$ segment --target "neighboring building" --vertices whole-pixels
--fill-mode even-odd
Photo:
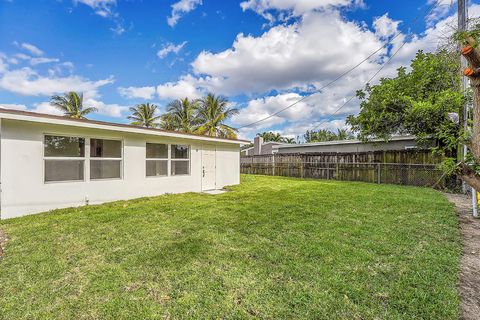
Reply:
[[[317,153],[321,152],[328,153],[339,153],[360,152],[381,151],[398,150],[413,149],[417,148],[415,136],[397,136],[395,137],[391,137],[388,142],[380,139],[373,140],[365,143],[358,140],[345,140],[298,144],[293,144],[274,146],[272,152],[275,153]]]
[[[65,117],[2,109],[0,113],[0,165],[1,195],[0,219],[4,219],[46,211],[51,209],[101,203],[111,201],[158,195],[166,193],[196,192],[222,188],[227,185],[234,185],[240,182],[239,146],[249,141],[234,140],[187,134],[97,121],[72,119]]]
[[[252,147],[242,150],[242,155],[248,156],[259,155],[263,155],[272,154],[273,152],[274,147],[278,146],[287,145],[289,144],[278,142],[264,142],[262,137],[256,136],[254,139],[254,144]]]
[[[394,137],[391,137],[388,142],[378,139],[365,143],[358,140],[345,140],[322,142],[295,144],[279,143],[275,142],[271,143],[270,142],[264,143],[260,137],[256,137],[254,141],[254,146],[248,149],[242,151],[242,155],[248,156],[255,155],[264,155],[280,153],[339,153],[360,152],[379,151],[400,150],[413,149],[417,148],[415,136],[398,136]]]

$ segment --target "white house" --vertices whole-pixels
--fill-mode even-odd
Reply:
[[[101,203],[111,201],[158,195],[166,193],[197,192],[222,188],[227,185],[239,184],[240,176],[240,145],[249,141],[225,139],[145,128],[135,126],[88,120],[82,120],[15,110],[0,109],[0,219],[9,218],[46,211],[51,209]]]

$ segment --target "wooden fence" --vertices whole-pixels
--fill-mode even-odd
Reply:
[[[421,186],[428,186],[443,189],[456,189],[458,182],[456,177],[448,177],[438,168],[441,158],[433,156],[432,152],[428,150],[402,150],[398,151],[384,151],[353,153],[322,153],[300,154],[284,154],[253,156],[241,156],[241,173],[308,178],[341,180]]]

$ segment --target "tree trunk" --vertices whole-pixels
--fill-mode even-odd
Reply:
[[[471,139],[469,145],[470,152],[472,153],[475,163],[480,164],[480,110],[479,106],[480,100],[480,76],[474,72],[469,77],[473,93],[473,126],[471,134]],[[471,69],[476,70],[480,67],[480,52],[478,48],[475,48],[475,42],[472,37],[467,38],[468,45],[460,50],[468,62]],[[470,167],[464,164],[462,165],[461,172],[461,178],[471,186],[477,190],[480,190],[480,176]]]
[[[473,169],[468,166],[464,164],[462,166],[460,175],[462,180],[464,181],[476,190],[480,190],[480,176],[477,175]]]

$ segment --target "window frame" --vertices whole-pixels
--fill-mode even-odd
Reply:
[[[57,133],[44,133],[42,136],[42,176],[44,184],[69,183],[81,183],[87,181],[87,144],[90,140],[84,136],[80,135],[67,134]],[[84,139],[84,157],[61,157],[45,156],[45,140],[47,136],[66,137],[73,138]],[[83,179],[79,180],[71,180],[49,181],[46,180],[46,162],[47,160],[69,161],[69,160],[74,161],[83,161]]]
[[[87,138],[88,140],[88,181],[91,182],[102,181],[123,180],[124,174],[124,139],[120,139],[112,138],[108,137],[91,136]],[[104,140],[119,141],[121,150],[120,151],[120,158],[102,157],[91,157],[91,139],[100,140]],[[120,161],[120,176],[113,178],[91,178],[91,160],[96,161]]]
[[[169,176],[191,176],[191,145],[189,144],[182,144],[176,143],[174,144],[170,144],[169,147],[170,166],[169,167]],[[187,162],[188,160],[188,174],[177,174],[173,175],[171,170],[172,166],[172,163],[177,161],[180,162]],[[187,158],[173,158],[171,152],[172,148],[170,148],[174,145],[187,146],[188,148]]]
[[[147,179],[158,178],[162,178],[169,177],[170,175],[170,171],[171,165],[170,160],[171,145],[168,143],[156,142],[146,141],[145,144],[145,176]],[[152,176],[147,175],[147,162],[150,161],[166,161],[167,163],[167,174],[165,175],[150,175]],[[165,158],[148,158],[147,155],[147,145],[149,144],[166,145],[167,147],[167,157]]]

